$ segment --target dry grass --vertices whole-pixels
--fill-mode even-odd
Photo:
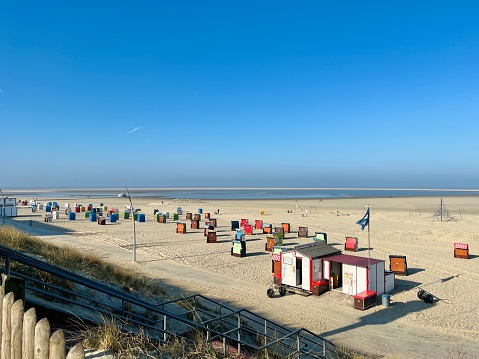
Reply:
[[[86,253],[70,246],[58,246],[41,240],[36,237],[30,236],[10,226],[0,226],[0,244],[20,252],[37,257],[51,264],[73,272],[80,272],[101,281],[117,285],[130,291],[135,290],[140,291],[146,295],[160,295],[166,297],[165,291],[161,287],[155,280],[131,270],[131,268],[126,268],[109,263],[100,256],[94,253]]]

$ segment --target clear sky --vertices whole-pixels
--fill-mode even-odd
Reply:
[[[284,1],[18,1],[4,1],[0,6],[0,188],[75,187],[213,187],[368,187],[479,188],[479,3],[475,1],[304,1],[300,2]]]

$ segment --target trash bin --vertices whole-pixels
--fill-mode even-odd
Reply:
[[[389,307],[390,303],[390,295],[388,294],[382,294],[382,305],[385,307]]]

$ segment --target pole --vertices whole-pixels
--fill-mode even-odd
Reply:
[[[368,268],[367,273],[368,279],[367,277],[368,283],[368,291],[369,289],[369,270],[371,267],[371,207],[367,207],[369,208],[368,228]]]
[[[2,190],[0,188],[0,191],[2,199],[2,223],[4,226],[5,222],[5,204]]]
[[[128,189],[126,185],[125,186],[130,203],[131,207],[132,216],[133,224],[133,232],[134,236],[133,243],[133,261],[136,262],[136,228],[134,216],[134,210],[130,195]]]
[[[440,209],[440,215],[441,221],[442,223],[443,213],[443,198],[441,198]]]

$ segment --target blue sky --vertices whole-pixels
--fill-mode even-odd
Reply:
[[[231,1],[86,1],[77,2],[51,1],[4,1],[0,7],[0,128],[2,149],[0,188],[75,187],[255,187],[371,187],[478,188],[479,178],[479,97],[479,3],[472,1],[341,2]]]

